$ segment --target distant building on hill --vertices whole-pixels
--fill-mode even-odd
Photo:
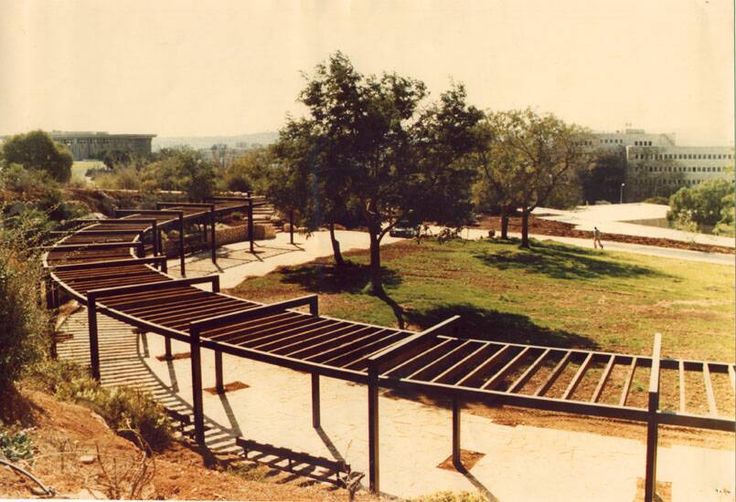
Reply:
[[[53,140],[66,146],[71,152],[74,159],[79,160],[100,158],[107,152],[123,152],[132,154],[145,155],[151,154],[152,139],[157,135],[153,134],[110,134],[106,132],[81,132],[51,131],[49,134]]]
[[[623,131],[594,133],[591,146],[600,150],[620,153],[625,169],[624,186],[621,191],[624,201],[633,202],[656,196],[668,196],[684,186],[691,186],[713,179],[721,179],[732,180],[734,175],[734,148],[727,146],[677,146],[674,134],[648,133],[641,129],[627,129]]]

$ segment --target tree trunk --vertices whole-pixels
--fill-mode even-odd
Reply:
[[[526,210],[522,210],[522,233],[521,248],[530,248],[529,239],[529,216],[530,212]]]
[[[340,244],[335,235],[334,223],[330,222],[328,227],[333,251],[334,258],[336,266],[340,267],[344,266],[345,262],[340,249]]]
[[[507,240],[508,238],[509,214],[508,209],[505,205],[501,210],[501,239]]]
[[[375,295],[380,295],[384,293],[382,285],[380,249],[379,232],[375,227],[369,228],[370,242],[370,262],[371,284],[372,293]]]

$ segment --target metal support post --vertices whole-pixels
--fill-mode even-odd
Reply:
[[[215,210],[213,205],[210,212],[210,219],[211,241],[211,249],[210,247],[211,255],[211,260],[213,264],[216,264],[217,257],[216,250],[216,227]]]
[[[253,210],[253,202],[252,198],[248,198],[248,206],[247,211],[248,221],[247,225],[249,242],[250,246],[250,252],[254,254],[254,233]]]
[[[659,404],[659,397],[658,393],[649,393],[648,404],[649,417],[647,425],[647,439],[646,462],[645,497],[645,502],[651,502],[655,500],[656,494],[656,478],[657,456],[658,433],[657,412]]]
[[[320,380],[319,382],[320,375],[314,371],[311,375],[312,406],[312,424],[314,428],[321,428],[320,400]]]
[[[152,224],[152,228],[151,232],[152,238],[152,244],[153,252],[154,256],[158,256],[161,252],[160,239],[157,222],[153,220]],[[160,269],[160,264],[159,267]]]
[[[182,277],[186,277],[185,266],[184,241],[184,220],[183,213],[179,213],[179,246],[180,268],[180,273]]]
[[[190,328],[190,342],[192,386],[193,398],[192,398],[194,418],[195,440],[201,446],[205,446],[205,441],[203,407],[202,384],[200,350],[200,334],[198,329],[194,328]]]
[[[87,300],[88,327],[89,337],[91,374],[95,380],[100,381],[100,368],[99,345],[98,334],[96,297],[88,295]]]
[[[225,391],[223,379],[223,356],[221,351],[215,351],[215,362],[216,384],[216,389],[218,393],[224,393]]]
[[[173,360],[171,341],[170,337],[166,336],[165,339],[165,360]]]
[[[648,393],[648,410],[647,433],[646,463],[645,494],[644,498],[645,502],[654,502],[656,495],[657,449],[658,445],[658,418],[660,379],[661,334],[656,333],[655,337],[650,376],[650,383]]]
[[[293,208],[290,212],[290,244],[294,245],[294,211]]]
[[[371,364],[369,367],[368,392],[368,404],[369,448],[369,488],[372,493],[378,493],[380,489],[379,470],[379,429],[378,368]]]
[[[453,396],[452,403],[452,461],[455,468],[459,470],[462,470],[461,449],[461,406],[459,398],[457,396]]]

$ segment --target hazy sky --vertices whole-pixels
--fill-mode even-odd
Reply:
[[[434,98],[454,80],[467,86],[470,102],[481,108],[497,110],[528,106],[598,130],[624,129],[626,123],[655,132],[676,132],[680,144],[732,144],[734,135],[733,16],[732,0],[631,0],[335,1],[104,1],[0,0],[0,134],[24,131],[31,128],[155,133],[161,136],[192,135],[229,135],[279,129],[287,113],[303,113],[295,99],[304,82],[301,75],[339,49],[348,55],[360,72],[396,71],[425,81]]]

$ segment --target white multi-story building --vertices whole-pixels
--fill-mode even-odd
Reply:
[[[621,191],[624,201],[636,201],[655,196],[668,196],[684,186],[693,186],[705,181],[716,179],[734,180],[734,148],[726,146],[677,146],[674,134],[650,134],[638,129],[628,129],[623,132],[593,134],[593,146],[603,150],[614,150],[620,153],[625,167],[624,190]]]

